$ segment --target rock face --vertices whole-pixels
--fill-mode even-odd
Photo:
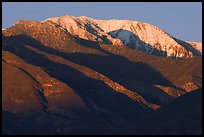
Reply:
[[[125,20],[98,20],[84,16],[77,17],[73,16],[65,16],[57,17],[46,19],[53,22],[66,29],[70,33],[74,36],[83,39],[100,43],[110,44],[115,45],[125,45],[131,48],[138,50],[144,51],[158,56],[177,57],[190,57],[198,55],[201,55],[202,46],[194,46],[195,44],[191,43],[187,45],[191,48],[186,47],[184,43],[178,43],[174,37],[165,32],[161,29],[153,25],[146,23],[137,21]],[[197,52],[193,52],[196,48]]]

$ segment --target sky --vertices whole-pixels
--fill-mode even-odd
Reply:
[[[61,16],[65,15],[82,16],[86,16],[91,17],[97,19],[110,19],[133,20],[140,21],[149,23],[161,28],[163,30],[177,38],[187,41],[202,41],[202,2],[2,2],[2,28],[7,28],[19,20],[32,20],[41,21],[51,17]]]

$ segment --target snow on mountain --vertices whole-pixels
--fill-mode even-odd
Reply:
[[[200,52],[202,55],[202,42],[195,42],[187,41],[187,43],[188,43],[194,48]]]
[[[161,29],[153,25],[146,23],[137,21],[127,20],[99,20],[83,16],[78,17],[66,15],[64,16],[50,18],[46,19],[58,24],[64,28],[74,36],[87,40],[92,41],[99,43],[117,45],[125,45],[131,48],[144,51],[153,54],[161,56],[174,57],[191,57],[195,55],[201,55],[202,46],[199,45],[195,46],[196,44],[192,42],[188,43],[187,42],[187,46],[182,44],[175,40],[175,38]],[[194,48],[199,51],[193,52]]]

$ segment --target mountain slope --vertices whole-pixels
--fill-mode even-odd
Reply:
[[[3,78],[2,84],[3,86],[2,87],[3,93],[2,91],[3,101],[2,99],[3,108],[4,110],[9,111],[15,112],[16,111],[30,110],[34,111],[37,109],[41,109],[41,107],[40,103],[37,98],[37,92],[41,92],[42,89],[37,81],[30,76],[25,72],[19,68],[10,64],[9,64],[3,60],[2,61],[2,80]],[[31,103],[30,100],[32,100],[32,106],[25,105]],[[26,94],[26,98],[25,96]]]
[[[202,88],[196,90],[186,94],[176,99],[176,100],[169,104],[159,109],[154,112],[143,117],[141,119],[131,123],[121,130],[121,132],[126,131],[124,132],[128,132],[124,134],[135,134],[164,135],[181,135],[179,134],[186,135],[201,135],[202,133]]]
[[[109,118],[106,118],[105,114],[100,114],[92,108],[88,101],[81,97],[72,89],[67,85],[62,82],[55,79],[47,74],[45,70],[25,62],[17,56],[7,51],[3,51],[3,63],[2,61],[3,69],[3,84],[3,92],[2,96],[3,100],[3,106],[2,110],[3,116],[3,131],[7,134],[83,134],[85,133],[92,134],[96,131],[108,130],[109,126],[108,121]],[[33,89],[35,87],[35,79],[38,79],[37,86],[40,87],[40,91]],[[35,95],[36,92],[43,92],[42,96]],[[34,82],[30,81],[34,79]],[[24,74],[26,71],[26,75]]]
[[[64,61],[59,58],[52,55],[42,55],[43,51],[38,51],[31,48],[33,47],[26,46],[19,39],[15,39],[9,38],[3,38],[3,54],[2,58],[11,64],[16,65],[20,68],[24,69],[31,74],[34,78],[39,80],[39,82],[43,88],[48,105],[46,110],[25,115],[21,115],[18,111],[16,115],[20,115],[17,119],[21,121],[35,123],[37,118],[40,117],[52,124],[44,126],[49,129],[54,127],[54,134],[87,134],[102,133],[114,125],[123,123],[124,119],[128,119],[127,115],[133,116],[133,115],[141,113],[148,110],[148,108],[143,108],[143,105],[136,101],[132,100],[124,94],[117,93],[114,89],[117,88],[110,89],[111,85],[107,85],[101,81],[90,78],[74,69],[68,61]],[[36,124],[32,129],[29,125],[27,131],[23,133],[23,129],[14,126],[17,131],[13,131],[10,133],[19,134],[36,134],[34,133],[52,134],[49,130],[44,131],[44,127],[40,130]],[[89,70],[91,75],[100,75]],[[16,122],[25,128],[26,124],[22,123]],[[35,118],[30,121],[29,117],[34,116]],[[12,90],[6,90],[9,95]],[[8,82],[5,81],[4,85],[7,86]],[[83,66],[77,66],[78,70]],[[108,79],[101,75],[103,79]],[[9,86],[15,89],[19,82],[15,87]],[[116,101],[120,98],[120,102]],[[9,104],[5,102],[5,106]],[[25,105],[29,106],[29,102]],[[13,125],[9,122],[9,126]],[[27,112],[26,107],[24,112]],[[15,83],[15,82],[16,81],[9,80]],[[121,105],[122,109],[125,111],[121,111]],[[3,98],[7,99],[4,95]],[[112,82],[110,83],[114,84],[116,83]],[[15,109],[14,107],[11,112]],[[39,124],[44,121],[39,122]]]

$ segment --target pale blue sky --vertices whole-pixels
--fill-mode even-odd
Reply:
[[[134,20],[146,22],[157,26],[161,28],[167,32],[175,37],[188,41],[202,41],[202,2],[3,2],[2,7],[2,27],[5,28],[9,27],[17,21],[20,20],[34,20],[41,21],[51,17],[66,15],[82,16],[87,16],[98,19],[119,19]]]

